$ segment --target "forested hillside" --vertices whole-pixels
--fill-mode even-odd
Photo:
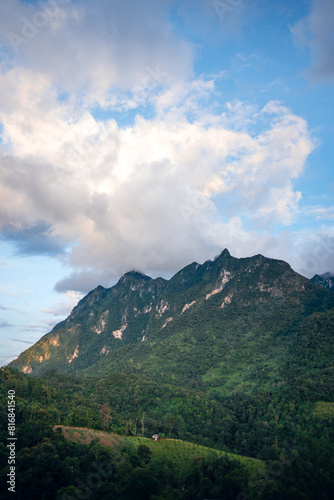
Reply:
[[[194,263],[180,271],[170,280],[152,279],[137,272],[128,273],[111,289],[97,288],[81,301],[68,318],[1,372],[1,442],[6,442],[7,428],[6,394],[9,389],[16,392],[18,498],[35,498],[63,500],[89,493],[89,498],[162,500],[167,499],[274,499],[330,499],[334,496],[333,428],[334,406],[334,375],[333,356],[334,294],[297,274],[284,262],[257,256],[246,259],[235,259],[225,250],[219,257],[202,265]],[[95,440],[87,442],[66,441],[60,431],[53,430],[54,425],[98,430],[120,437],[113,448]],[[156,433],[164,443],[173,440],[200,445],[198,454],[187,455],[184,446],[170,456],[157,453],[148,440]],[[236,455],[260,461],[257,469],[247,466],[248,462]],[[101,478],[87,493],[87,477]],[[8,466],[1,469],[1,482],[5,486]],[[105,477],[97,469],[105,471],[106,466],[114,471]],[[0,450],[5,461],[8,453],[3,444]]]
[[[330,402],[333,392],[329,389],[324,401],[308,399],[312,387],[296,387],[291,392],[280,389],[269,392],[261,391],[251,396],[236,393],[226,397],[213,395],[208,391],[186,389],[171,383],[157,383],[139,376],[116,373],[102,379],[98,378],[83,379],[68,375],[49,374],[46,378],[33,378],[8,368],[1,371],[1,442],[5,443],[7,432],[6,394],[9,389],[16,390],[17,434],[17,498],[53,498],[80,498],[87,480],[102,470],[106,475],[96,489],[90,487],[92,498],[143,499],[241,498],[266,499],[330,499],[334,493],[333,440],[334,401]],[[161,460],[151,458],[150,450],[137,446],[121,446],[110,450],[93,441],[88,445],[66,442],[63,436],[52,430],[54,424],[97,429],[123,436],[142,435],[149,437],[157,432],[161,437],[179,439],[204,445],[213,448],[260,459],[265,463],[265,469],[251,472],[242,462],[233,460],[228,455],[221,458],[208,454],[195,456],[186,474],[180,478],[177,459]],[[1,443],[1,489],[5,492],[8,469],[6,465],[7,451],[5,445]],[[1,498],[11,498],[9,492]]]
[[[307,279],[293,271],[287,263],[258,255],[250,258],[236,259],[226,249],[213,261],[208,261],[201,265],[194,263],[184,268],[168,281],[159,278],[154,280],[138,272],[130,272],[124,275],[115,286],[109,289],[98,287],[81,300],[68,318],[9,365],[30,374],[42,374],[51,369],[61,373],[78,373],[85,370],[103,375],[115,369],[142,369],[157,378],[167,375],[191,383],[196,379],[211,381],[222,392],[228,393],[238,388],[247,391],[257,385],[259,368],[263,372],[270,383],[283,383],[287,350],[293,355],[292,345],[304,321],[313,314],[325,312],[334,306],[334,294],[313,284]],[[246,370],[238,366],[239,360],[244,361],[246,356],[249,362]]]

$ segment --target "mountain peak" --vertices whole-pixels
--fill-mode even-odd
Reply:
[[[231,256],[229,251],[226,247],[221,254],[221,257],[231,257]]]
[[[135,279],[139,279],[143,280],[148,281],[152,279],[151,277],[140,272],[135,270],[131,270],[123,275],[121,279],[123,281],[130,278]]]
[[[215,261],[221,259],[230,258],[231,256],[229,251],[226,247],[221,253],[220,255],[219,255],[214,259]]]

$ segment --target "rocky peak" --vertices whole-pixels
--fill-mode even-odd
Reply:
[[[138,271],[133,270],[126,273],[120,278],[119,283],[123,283],[127,281],[140,280],[148,281],[152,279],[151,277],[144,274]]]
[[[215,260],[217,260],[226,259],[231,257],[230,253],[226,247],[222,252]]]

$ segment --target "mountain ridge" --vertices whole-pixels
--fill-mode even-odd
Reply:
[[[39,375],[51,369],[59,372],[90,374],[100,371],[104,374],[113,369],[145,369],[157,377],[168,370],[174,376],[179,376],[183,369],[183,379],[189,382],[193,379],[191,364],[198,366],[197,358],[202,357],[202,366],[198,367],[196,376],[199,382],[207,382],[213,377],[220,381],[224,379],[222,365],[230,366],[235,355],[244,355],[243,346],[256,341],[258,345],[254,351],[254,372],[257,348],[264,348],[266,362],[269,366],[271,356],[283,363],[279,348],[273,353],[280,331],[287,335],[286,346],[292,341],[291,332],[297,331],[303,321],[314,313],[323,312],[334,306],[334,294],[313,284],[306,278],[293,271],[288,263],[260,255],[239,259],[232,257],[226,249],[213,260],[208,260],[201,264],[194,262],[180,270],[169,281],[162,278],[153,278],[134,270],[124,274],[113,287],[107,289],[99,286],[87,294],[73,309],[68,317],[9,365],[30,374]],[[284,379],[280,370],[272,370],[273,383]],[[248,387],[255,386],[250,375],[241,383]],[[233,382],[226,379],[224,383],[228,389]],[[223,361],[228,354],[230,361]]]

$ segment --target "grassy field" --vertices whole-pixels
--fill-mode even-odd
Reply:
[[[213,449],[184,441],[171,439],[163,439],[156,441],[149,438],[137,437],[125,437],[100,431],[96,431],[91,429],[65,426],[54,426],[54,430],[61,428],[63,434],[66,439],[80,443],[89,444],[93,439],[97,439],[102,445],[112,448],[131,444],[136,448],[140,445],[146,445],[151,451],[151,457],[160,460],[168,460],[174,462],[181,475],[186,474],[191,468],[193,461],[199,458],[203,458],[213,456],[217,458],[225,456],[232,460],[237,460],[247,467],[248,470],[255,473],[264,470],[265,466],[262,461],[252,458],[237,455]]]
[[[127,437],[126,439],[137,447],[141,444],[148,446],[152,453],[152,457],[160,459],[167,459],[177,463],[180,473],[186,473],[190,468],[191,464],[195,459],[213,456],[219,457],[226,456],[232,460],[237,460],[244,464],[250,472],[257,472],[262,470],[266,467],[262,461],[252,458],[241,456],[183,441],[170,439],[166,439],[155,441],[149,438],[144,438],[135,436],[137,437]]]

